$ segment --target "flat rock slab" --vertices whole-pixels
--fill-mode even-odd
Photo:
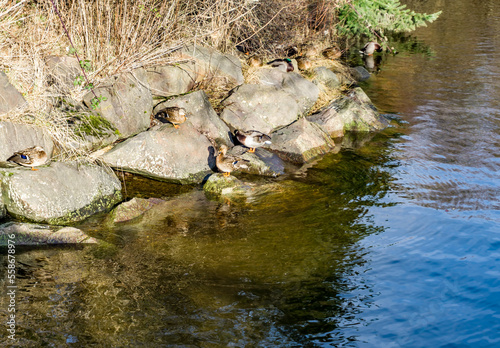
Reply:
[[[181,48],[181,55],[187,58],[193,59],[200,68],[200,72],[203,76],[214,79],[218,79],[221,78],[225,80],[230,84],[239,85],[244,82],[244,78],[242,72],[240,60],[236,57],[228,54],[223,54],[210,47],[205,47],[193,44]]]
[[[110,215],[113,223],[118,223],[127,222],[132,220],[143,215],[143,214],[154,206],[165,202],[164,200],[156,198],[152,198],[146,199],[134,197],[130,201],[124,202],[117,206]]]
[[[146,69],[148,82],[153,96],[162,96],[166,97],[178,95],[186,93],[192,89],[196,83],[200,80],[199,75],[199,69],[194,62],[188,62],[174,65],[150,67]]]
[[[147,83],[146,71],[141,68],[130,72],[111,77],[99,87],[94,89],[95,93],[98,97],[104,97],[107,99],[100,102],[98,106],[94,111],[97,116],[102,117],[109,122],[118,130],[120,138],[126,138],[146,130],[150,124],[150,118],[153,107],[153,101],[151,92]],[[93,93],[89,92],[84,97],[84,103],[91,109],[92,101],[94,97]]]
[[[156,179],[186,184],[191,183],[199,183],[210,171],[209,161],[214,155],[212,144],[206,137],[198,132],[192,125],[183,123],[178,130],[169,125],[164,125],[160,129],[143,132],[119,144],[102,156],[102,160],[111,167]]]
[[[2,71],[0,71],[0,115],[7,113],[19,107],[26,105],[26,101],[22,95],[10,82],[6,74]]]
[[[303,77],[299,73],[293,72],[284,72],[276,68],[261,68],[256,73],[259,79],[260,84],[274,86],[289,94],[297,103],[299,107],[299,115],[305,115],[312,108],[319,96],[319,90],[318,86]]]
[[[297,163],[305,163],[319,156],[334,150],[335,144],[328,134],[319,126],[302,118],[296,122],[272,134],[272,144],[269,148],[278,154],[281,158]]]
[[[183,127],[190,124],[200,133],[219,144],[223,143],[227,145],[231,143],[230,135],[231,133],[228,127],[219,117],[211,105],[207,95],[204,91],[197,91],[180,97],[174,98],[156,105],[153,111],[154,114],[166,107],[171,107],[173,106],[182,107],[186,110],[186,114],[187,119],[185,123],[180,126]]]
[[[42,146],[50,158],[53,151],[54,145],[50,135],[39,127],[30,125],[18,124],[5,121],[6,122],[0,122],[0,162],[4,162],[16,152],[34,146]]]
[[[333,137],[341,137],[347,132],[366,132],[377,131],[383,129],[388,126],[388,121],[381,115],[377,111],[364,91],[360,88],[356,87],[347,95],[331,102],[327,107],[317,114],[312,115],[307,119],[312,122],[316,123],[322,127]]]
[[[7,246],[10,239],[14,242],[16,246],[23,245],[36,245],[59,244],[90,244],[97,243],[96,239],[87,235],[79,229],[72,227],[60,227],[44,225],[40,225],[27,223],[16,223],[11,222],[0,225],[0,246]]]
[[[99,166],[87,165],[79,165],[75,163],[68,163],[54,162],[48,167],[39,167],[39,171],[32,171],[26,168],[0,169],[0,175],[3,201],[8,214],[20,219],[39,223],[64,224],[81,221],[94,214],[108,210],[121,200],[121,186],[120,182],[114,173]]]
[[[232,128],[245,131],[252,130],[256,130],[268,134],[275,130],[290,124],[297,119],[300,111],[296,100],[284,91],[273,86],[249,84],[244,84],[233,90],[231,95],[223,101],[224,109],[221,115],[221,119]]]

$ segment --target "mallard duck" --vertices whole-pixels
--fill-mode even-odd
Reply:
[[[226,177],[230,176],[231,172],[240,168],[248,168],[249,161],[236,156],[230,155],[226,155],[228,149],[226,145],[221,145],[218,154],[216,158],[216,166],[223,174]]]
[[[30,167],[33,171],[38,170],[33,167],[43,165],[47,161],[48,157],[45,151],[42,147],[38,146],[34,146],[18,152],[16,152],[9,158],[6,160],[23,166]]]
[[[263,61],[261,57],[254,55],[255,56],[251,56],[247,61],[247,64],[251,67],[259,67],[263,65]]]
[[[309,58],[305,57],[298,57],[300,58],[296,58],[298,68],[300,69],[298,70],[307,70],[311,68],[312,64],[311,60]]]
[[[167,107],[159,111],[156,115],[157,118],[163,118],[167,121],[173,124],[173,126],[177,129],[179,128],[179,124],[184,123],[186,120],[186,112],[184,108],[175,106],[173,107]]]
[[[330,59],[336,59],[340,57],[342,53],[337,47],[333,47],[334,46],[326,48],[322,52],[322,54],[325,58]]]
[[[359,52],[365,55],[372,55],[375,51],[380,52],[382,52],[383,49],[382,48],[377,42],[372,41],[367,43],[366,43],[364,47]]]
[[[315,46],[315,45],[308,43],[309,44],[304,44],[300,47],[300,51],[299,51],[302,56],[309,57],[314,57],[318,56],[319,52],[318,47]]]
[[[299,50],[298,50],[297,46],[290,46],[286,48],[285,47],[286,54],[288,57],[292,57],[298,54]]]
[[[236,130],[234,134],[239,142],[250,149],[248,152],[254,153],[256,148],[272,144],[270,136],[258,131],[252,130],[248,131],[244,131]]]
[[[292,62],[289,58],[284,58],[286,59],[276,59],[272,61],[267,63],[267,64],[272,66],[273,67],[286,67],[286,72],[290,72],[294,71],[294,68]]]

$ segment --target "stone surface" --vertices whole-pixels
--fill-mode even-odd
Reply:
[[[312,82],[320,86],[320,90],[322,88],[333,89],[337,88],[341,86],[341,82],[337,75],[331,70],[325,67],[321,66],[313,69],[313,78]]]
[[[288,73],[275,68],[267,69],[262,68],[256,72],[260,84],[265,85],[270,85],[282,90],[290,95],[297,103],[299,107],[299,114],[303,115],[306,114],[315,103],[319,95],[319,88],[313,83],[303,77],[299,73],[293,72]]]
[[[141,216],[155,205],[165,202],[164,200],[156,198],[152,198],[146,199],[134,197],[130,201],[124,202],[117,206],[110,215],[113,223],[118,223],[127,222]]]
[[[244,84],[233,90],[231,95],[223,101],[224,109],[221,115],[221,119],[234,129],[245,130],[256,130],[268,134],[275,130],[292,123],[298,118],[299,111],[299,107],[296,101],[287,93],[273,86],[258,85],[250,84]]]
[[[83,79],[83,74],[81,70],[80,65],[77,58],[73,57],[65,56],[49,56],[46,60],[46,64],[48,68],[49,72],[49,83],[56,86],[60,91],[67,93],[73,88],[75,87],[75,81],[79,75],[82,77],[79,80],[83,86],[86,83]]]
[[[194,62],[187,62],[175,65],[151,67],[146,69],[147,73],[147,80],[153,96],[163,96],[165,97],[178,95],[186,93],[191,90],[196,83],[199,82],[199,72]]]
[[[251,188],[240,180],[234,176],[224,177],[221,173],[217,173],[210,176],[205,183],[203,187],[204,192],[210,195],[219,196],[221,195],[226,196],[240,196],[244,197]]]
[[[157,129],[141,133],[119,144],[102,156],[102,160],[112,167],[122,170],[143,175],[151,178],[180,183],[200,183],[206,175],[211,172],[209,161],[214,159],[214,150],[210,141],[196,130],[192,125],[183,123],[178,130],[168,124]]]
[[[21,245],[35,245],[58,244],[82,244],[97,243],[96,239],[87,235],[79,229],[72,227],[59,227],[26,223],[16,223],[11,222],[0,225],[0,246],[6,246],[8,243],[9,235],[15,235],[14,239],[16,246]]]
[[[350,69],[351,74],[356,81],[363,81],[369,79],[371,76],[370,72],[363,67],[362,66],[358,66]]]
[[[100,102],[94,113],[98,116],[102,117],[111,123],[118,130],[120,138],[126,138],[145,130],[150,126],[150,117],[153,107],[153,101],[151,92],[146,82],[147,80],[145,69],[140,68],[133,71],[116,76],[111,77],[99,87],[94,89],[97,96],[108,98]],[[91,108],[91,101],[95,96],[90,92],[84,96],[84,101],[87,107]]]
[[[49,157],[49,160],[53,151],[54,145],[52,140],[48,133],[36,126],[12,123],[7,121],[5,122],[0,122],[0,162],[4,162],[16,152],[34,146],[42,146],[45,150]]]
[[[241,168],[237,171],[253,174],[276,177],[285,173],[285,164],[281,158],[274,154],[262,148],[257,148],[255,153],[250,153],[246,147],[238,145],[232,148],[227,154],[238,156],[250,162],[248,168]]]
[[[324,130],[316,124],[308,121],[302,117],[300,120],[272,134],[272,141],[271,150],[275,152],[284,159],[297,163],[305,163],[321,155],[332,151],[335,147],[334,142]]]
[[[241,67],[241,62],[237,57],[227,54],[223,54],[212,48],[192,44],[182,48],[181,53],[182,56],[193,59],[200,68],[200,73],[207,78],[218,79],[222,78],[231,84],[238,85],[242,84],[244,80]]]
[[[27,168],[0,169],[0,176],[2,192],[2,198],[8,213],[16,218],[39,223],[64,224],[80,221],[96,213],[108,210],[115,204],[121,200],[121,185],[115,174],[111,171],[98,166],[88,165],[79,165],[75,163],[68,163],[54,162],[48,167],[39,167],[39,171],[32,171]]]
[[[335,100],[322,111],[307,118],[311,121],[318,124],[324,128],[332,137],[339,137],[344,135],[347,131],[360,132],[369,132],[383,129],[388,125],[388,121],[378,113],[368,97],[361,88],[357,87],[347,95]]]
[[[2,71],[0,71],[0,115],[7,113],[19,107],[22,107],[27,103],[22,95],[10,82],[6,74]]]
[[[192,125],[197,131],[218,143],[219,144],[223,143],[227,145],[231,144],[230,130],[224,122],[219,117],[214,110],[208,99],[208,97],[204,91],[198,91],[163,102],[154,107],[153,113],[155,114],[163,108],[175,106],[185,108],[187,116],[187,120],[181,127],[188,124]]]

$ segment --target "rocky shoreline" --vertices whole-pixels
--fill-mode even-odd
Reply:
[[[241,60],[235,56],[220,53],[210,48],[191,45],[178,52],[185,62],[176,65],[138,69],[112,77],[95,89],[96,95],[105,97],[94,111],[91,107],[93,94],[89,93],[79,102],[64,98],[54,98],[54,107],[66,111],[73,130],[81,133],[98,164],[52,161],[34,171],[5,162],[15,152],[35,145],[42,146],[51,158],[56,146],[48,134],[40,127],[4,121],[0,122],[0,180],[1,184],[0,219],[10,217],[22,221],[56,225],[74,224],[100,212],[109,211],[122,200],[121,185],[115,173],[108,168],[137,174],[157,180],[181,184],[204,184],[209,195],[242,194],[257,189],[253,183],[243,183],[232,176],[230,180],[216,173],[215,158],[218,146],[227,145],[231,152],[249,161],[250,165],[241,170],[250,174],[274,177],[283,175],[288,167],[304,165],[327,153],[341,149],[335,140],[350,132],[373,132],[385,128],[389,123],[377,111],[361,88],[355,87],[331,101],[316,113],[310,114],[321,93],[330,92],[341,87],[342,78],[327,67],[317,66],[301,74],[295,64],[294,72],[286,72],[287,68],[265,66],[254,69],[251,83],[245,83]],[[52,74],[53,87],[69,91],[80,72],[78,60],[70,57],[51,57],[47,62]],[[270,134],[273,144],[250,154],[234,137],[234,130],[255,130]],[[9,82],[6,75],[0,72],[0,94],[7,102],[0,106],[0,114],[6,114],[26,103],[23,97]],[[177,129],[170,124],[154,124],[151,119],[160,109],[173,106],[185,108],[187,120]],[[221,112],[215,112],[205,91],[192,89],[208,78],[214,84],[224,85],[230,91],[221,104]],[[86,133],[80,118],[74,115],[85,115],[94,121],[95,128]],[[12,230],[12,223],[0,226],[0,236]]]

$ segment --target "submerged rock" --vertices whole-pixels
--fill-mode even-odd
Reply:
[[[191,125],[200,133],[219,144],[223,143],[227,145],[231,144],[230,134],[230,130],[226,124],[219,118],[209,101],[207,94],[203,91],[198,91],[166,101],[155,106],[153,113],[155,114],[163,108],[175,106],[184,108],[186,111],[186,120],[185,125]]]
[[[89,236],[79,229],[72,227],[61,227],[23,223],[16,223],[11,222],[0,225],[0,246],[6,246],[9,239],[13,240],[17,246],[22,245],[34,245],[57,244],[82,244],[97,243],[96,239]],[[14,238],[9,237],[14,234]]]
[[[238,195],[246,195],[246,192],[251,188],[236,177],[232,175],[228,177],[223,176],[223,174],[218,173],[210,176],[203,186],[203,190],[207,193],[217,195],[231,196]]]
[[[214,158],[214,151],[211,142],[191,125],[186,122],[180,125],[178,130],[169,125],[165,125],[156,130],[143,132],[119,144],[105,154],[100,158],[109,166],[155,179],[187,184],[201,182],[206,175],[211,172],[209,161]]]
[[[143,215],[147,211],[157,204],[164,203],[165,201],[161,199],[156,198],[152,198],[146,199],[134,197],[130,201],[124,202],[117,206],[110,215],[111,219],[113,223],[118,223],[127,222],[136,218]]]
[[[367,95],[361,88],[357,87],[350,93],[346,96],[337,99],[333,101],[324,109],[318,113],[307,118],[311,121],[318,124],[324,128],[332,137],[342,137],[344,133],[349,131],[356,132],[369,132],[383,129],[388,125],[388,121],[384,117],[378,113]]]
[[[47,167],[40,167],[36,172],[25,168],[0,169],[3,202],[8,213],[16,218],[40,223],[59,224],[65,224],[83,220],[92,215],[109,209],[121,200],[121,184],[115,174],[111,171],[98,166],[56,162]]]
[[[269,147],[281,157],[287,160],[297,163],[302,163],[307,162],[323,154],[330,152],[335,148],[335,144],[328,134],[319,126],[302,118],[296,122],[272,134],[272,145]]]
[[[244,84],[233,90],[232,93],[223,103],[225,107],[221,115],[221,119],[234,129],[245,130],[256,130],[268,134],[275,130],[294,122],[298,117],[299,111],[299,107],[296,101],[287,93],[273,86],[258,85],[250,84]]]
[[[126,138],[146,130],[150,124],[150,117],[153,107],[153,101],[151,91],[145,81],[147,81],[145,70],[141,68],[130,72],[111,77],[101,86],[93,90],[98,97],[103,97],[107,99],[100,101],[94,112],[96,116],[104,118],[115,127],[120,138]],[[84,101],[87,107],[91,108],[94,98],[94,93],[90,92],[84,96]]]
[[[0,71],[0,115],[7,113],[19,107],[26,105],[26,101],[22,95],[10,82],[6,74],[2,71]]]

